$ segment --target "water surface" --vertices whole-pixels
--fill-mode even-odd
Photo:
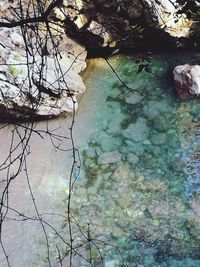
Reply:
[[[197,64],[199,56],[188,54],[172,55],[155,56],[150,60],[151,69],[137,74],[138,68],[134,57],[127,57],[117,56],[109,60],[112,66],[122,80],[128,87],[124,86],[113,73],[105,60],[91,60],[87,70],[84,75],[87,88],[87,92],[82,99],[77,116],[77,130],[81,129],[83,140],[80,146],[80,151],[82,155],[83,166],[80,181],[76,186],[73,205],[75,214],[81,223],[89,222],[93,237],[102,239],[106,242],[119,246],[124,257],[124,261],[116,250],[108,246],[103,250],[106,256],[107,262],[104,266],[126,266],[125,262],[130,266],[199,266],[200,252],[199,248],[200,242],[200,203],[199,192],[200,185],[199,166],[199,129],[200,107],[199,100],[181,101],[175,92],[172,72],[175,65],[187,63]],[[94,262],[99,256],[98,252],[93,244]],[[145,60],[142,64],[149,63]],[[95,262],[93,266],[99,266]]]

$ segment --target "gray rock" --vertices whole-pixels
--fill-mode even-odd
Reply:
[[[121,154],[117,151],[113,151],[111,152],[107,152],[99,156],[98,160],[98,164],[110,164],[119,162],[121,159]]]
[[[27,120],[32,119],[32,120],[52,118],[56,116],[70,112],[70,113],[77,109],[77,102],[75,97],[71,97],[63,96],[58,98],[52,97],[50,95],[43,93],[41,98],[32,96],[28,93],[30,92],[20,90],[20,87],[12,84],[7,81],[1,81],[0,92],[1,90],[0,101],[0,116],[2,121],[17,120]]]
[[[26,65],[27,59],[25,55],[22,37],[17,29],[8,30],[1,27],[0,31],[1,55],[1,60],[6,64],[1,64],[0,69],[0,121],[30,120],[47,119],[76,111],[78,105],[76,97],[85,91],[85,87],[78,73],[83,70],[86,65],[84,61],[86,55],[84,47],[77,45],[66,36],[64,30],[63,31],[62,43],[60,50],[62,57],[58,58],[60,68],[58,72],[54,70],[59,68],[57,63],[55,63],[53,55],[46,56],[43,63],[39,54],[35,54],[34,62],[36,63],[30,65],[29,72]],[[28,61],[33,63],[33,58],[29,55]],[[8,39],[9,45],[4,41]],[[43,74],[39,71],[43,68]],[[26,77],[30,76],[30,80]],[[31,82],[31,88],[29,83],[29,82]]]
[[[74,25],[71,30],[69,26],[69,30],[72,35],[79,35],[74,33],[75,29],[87,38],[88,46],[107,46],[114,47],[118,44],[124,44],[125,47],[141,48],[141,41],[145,42],[145,46],[151,44],[156,41],[164,44],[162,45],[167,45],[176,37],[187,37],[191,31],[192,21],[186,18],[185,14],[179,14],[179,16],[175,16],[177,9],[170,0],[160,0],[159,2],[155,0],[146,0],[142,1],[136,0],[117,1],[121,3],[116,7],[116,0],[90,0],[84,1],[84,14],[81,14],[83,3],[80,1],[78,5],[76,1],[72,1],[68,0],[63,2],[70,3],[70,8],[65,10],[62,14],[66,14]],[[132,18],[138,19],[138,26],[143,28],[144,24],[148,27],[144,29],[152,28],[151,33],[148,32],[148,38],[145,33],[141,38],[139,44],[133,40],[134,32],[132,29],[134,25]],[[90,14],[95,14],[94,20],[90,20]],[[142,17],[143,25],[139,22]],[[107,10],[109,10],[109,20],[108,15]]]
[[[50,118],[76,110],[78,105],[77,104],[76,95],[84,91],[85,87],[80,77],[77,73],[70,71],[65,77],[65,82],[69,84],[68,90],[65,83],[58,84],[53,67],[49,62],[47,57],[47,63],[48,71],[39,84],[39,73],[37,77],[37,73],[32,75],[30,69],[30,77],[32,77],[33,87],[29,88],[27,77],[28,73],[27,68],[23,65],[18,66],[17,68],[11,65],[2,67],[0,90],[1,92],[0,98],[1,110],[5,110],[1,116],[2,120],[13,119],[19,120],[22,119],[35,119]],[[11,52],[7,61],[9,64],[13,64],[14,60]],[[68,96],[68,92],[71,92],[72,96]],[[64,74],[66,67],[62,69]],[[20,60],[23,62],[24,58]],[[51,58],[48,59],[52,62]]]
[[[187,98],[200,95],[200,66],[198,65],[194,65],[194,66],[187,64],[183,65],[180,65],[175,67],[173,72],[176,89],[178,93],[181,98]]]

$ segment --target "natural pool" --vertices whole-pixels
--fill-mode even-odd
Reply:
[[[184,63],[197,64],[200,55],[170,55],[154,56],[151,60],[151,73],[143,71],[137,74],[138,66],[133,57],[116,56],[108,60],[128,88],[123,85],[116,77],[104,59],[89,60],[88,68],[84,74],[87,91],[81,101],[76,123],[77,132],[81,133],[83,138],[79,149],[82,156],[82,172],[74,190],[73,203],[73,213],[82,225],[90,223],[92,237],[120,247],[122,255],[114,248],[107,246],[101,250],[106,259],[105,267],[122,266],[155,266],[200,266],[200,161],[198,157],[200,145],[199,127],[200,111],[200,100],[180,101],[175,92],[172,72],[174,66]],[[99,266],[99,252],[93,243],[92,250],[93,266]],[[142,93],[137,93],[134,89]]]
[[[73,267],[126,267],[153,267],[184,266],[189,267],[200,266],[200,167],[199,163],[200,137],[199,133],[200,105],[199,100],[180,101],[175,92],[172,72],[174,66],[184,63],[196,64],[200,58],[197,54],[153,55],[150,61],[151,71],[138,73],[138,65],[134,56],[116,56],[108,60],[127,87],[118,80],[104,59],[88,60],[88,67],[82,75],[88,89],[80,100],[79,110],[76,115],[73,133],[75,144],[78,149],[81,160],[81,171],[74,185],[71,206],[71,214],[74,246],[80,246],[73,255]],[[66,216],[67,212],[68,181],[72,163],[71,143],[69,139],[55,139],[54,146],[49,136],[41,137],[34,133],[30,140],[30,153],[27,158],[27,163],[32,190],[37,202],[39,212],[44,220],[53,225],[62,238],[59,237],[51,227],[46,226],[49,244],[51,267],[59,267],[57,247],[62,255],[69,249],[63,239],[69,241],[68,225]],[[43,231],[38,221],[21,221],[17,214],[10,212],[3,226],[3,241],[12,267],[49,267]],[[24,172],[22,171],[9,189],[9,206],[35,219],[35,212]],[[72,118],[67,118],[37,123],[34,129],[49,130],[61,136],[68,137]],[[1,161],[4,161],[12,140],[13,124],[0,130],[1,146]],[[7,267],[5,256],[0,250],[0,266]],[[62,266],[69,267],[69,262],[66,256]],[[25,130],[22,126],[18,131],[23,135]],[[16,144],[21,135],[17,135]]]

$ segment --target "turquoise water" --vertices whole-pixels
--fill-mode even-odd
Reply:
[[[150,61],[151,72],[142,72],[136,75],[138,68],[134,57],[115,56],[109,61],[127,87],[120,82],[103,59],[90,60],[86,71],[83,76],[88,90],[81,100],[77,118],[77,125],[82,123],[83,127],[76,131],[81,131],[82,141],[77,141],[82,159],[82,171],[80,177],[74,189],[72,212],[76,219],[86,232],[89,226],[91,238],[93,242],[88,253],[93,266],[101,266],[100,260],[102,255],[105,267],[130,266],[200,266],[200,161],[199,156],[200,142],[200,129],[199,125],[200,113],[200,100],[181,101],[175,92],[172,72],[174,66],[184,63],[198,64],[199,55],[192,54],[182,55],[162,55],[153,56]],[[80,235],[79,239],[85,239]]]

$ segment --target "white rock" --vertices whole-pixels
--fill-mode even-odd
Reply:
[[[13,44],[19,46],[19,45],[23,46],[24,45],[24,41],[22,36],[16,32],[12,32],[10,36]]]
[[[182,8],[181,7],[178,2],[179,1],[173,0],[158,0],[160,1],[154,0],[145,0],[153,9],[153,11],[157,18],[161,28],[162,28],[172,36],[177,38],[184,37],[189,37],[191,28],[194,22],[190,19],[187,18],[186,14],[177,14],[177,11]]]
[[[194,66],[187,64],[183,65],[180,65],[175,67],[173,72],[174,76],[174,79],[177,91],[181,98],[186,98],[192,96],[196,96],[200,95],[200,66],[198,65],[194,65]]]
[[[0,121],[6,121],[44,119],[51,118],[76,111],[78,106],[76,96],[85,91],[85,86],[81,78],[78,73],[86,67],[85,59],[87,54],[84,47],[77,44],[72,40],[67,37],[64,33],[59,43],[60,56],[55,59],[53,55],[46,56],[43,63],[40,56],[36,54],[34,60],[34,64],[30,64],[28,69],[26,64],[27,62],[23,45],[23,39],[18,29],[7,29],[1,28],[0,31],[1,64],[0,69]],[[33,63],[33,58],[29,56],[28,61]],[[47,50],[53,51],[50,45]],[[44,70],[41,76],[41,69]],[[28,79],[29,74],[30,80]]]
[[[69,68],[69,65],[67,65],[60,63],[59,69],[56,65],[55,66],[55,62],[54,58],[48,57],[46,57],[45,64],[45,71],[42,78],[43,78],[43,85],[47,88],[51,90],[52,92],[59,93],[60,90],[64,90],[72,94],[76,95],[84,92],[85,90],[85,86],[82,81],[81,77],[74,71]],[[37,72],[33,74],[34,79],[37,83],[41,78],[41,75],[39,70],[38,74]],[[40,67],[42,63],[43,62],[38,62],[39,69],[41,69]],[[57,67],[57,72],[56,70],[55,72],[56,68]]]

